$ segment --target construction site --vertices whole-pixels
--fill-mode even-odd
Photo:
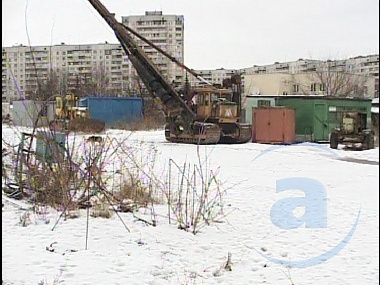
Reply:
[[[136,77],[136,85],[129,81],[122,84],[123,94],[103,86],[100,81],[80,80],[80,71],[76,70],[77,84],[56,92],[51,81],[31,95],[26,93],[2,103],[2,165],[3,285],[24,284],[54,285],[59,284],[215,284],[363,284],[371,284],[378,279],[378,236],[373,229],[378,229],[379,197],[379,100],[365,96],[369,89],[364,85],[340,92],[321,94],[328,88],[323,81],[310,85],[317,94],[301,93],[297,86],[297,94],[264,95],[257,89],[248,86],[246,79],[261,72],[246,75],[237,71],[219,78],[217,85],[183,63],[180,56],[174,55],[126,24],[143,22],[131,16],[121,20],[99,0],[89,0],[85,2],[91,11],[113,35],[126,61],[117,53],[101,54],[131,67],[121,79]],[[152,50],[171,62],[173,69],[164,68],[151,58]],[[164,25],[166,21],[158,11],[147,13],[145,17]],[[183,18],[172,15],[175,32]],[[337,78],[352,86],[352,77]],[[10,79],[19,87],[17,80],[12,69]],[[108,65],[109,70],[123,73],[114,65]],[[31,54],[42,60],[38,50]],[[64,54],[76,61],[75,54]],[[102,80],[107,77],[99,73]]]

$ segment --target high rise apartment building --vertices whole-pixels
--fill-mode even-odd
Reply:
[[[129,88],[125,85],[128,80],[131,73],[131,66],[120,45],[116,44],[67,45],[63,43],[59,45],[49,46],[33,46],[35,47],[24,46],[2,47],[2,102],[6,101],[10,102],[22,98],[32,98],[38,91],[41,86],[46,84],[50,78],[55,88],[63,93],[82,91],[85,86],[91,86],[92,91],[111,95],[122,94]]]
[[[122,17],[122,23],[130,28],[176,59],[178,61],[183,64],[184,62],[184,17],[176,15],[163,15],[161,11],[147,11],[143,16],[130,16]],[[142,47],[149,57],[168,80],[175,85],[182,85],[184,81],[184,70],[161,53],[143,41],[135,37],[135,39],[139,46]]]
[[[328,60],[324,61],[320,60],[302,59],[298,59],[297,61],[287,62],[276,62],[273,64],[261,66],[254,66],[249,68],[241,69],[241,73],[244,75],[267,74],[283,73],[290,74],[306,74],[320,71],[328,67],[330,70],[339,71],[351,74],[370,78],[369,82],[374,82],[373,86],[369,86],[369,90],[373,90],[373,94],[367,94],[372,97],[378,97],[379,75],[379,55],[369,55],[367,56],[359,56],[342,60]]]
[[[240,70],[230,69],[218,68],[220,69],[210,70],[199,70],[195,72],[203,79],[209,83],[218,86],[222,86],[223,84],[223,80],[228,78],[232,78],[230,77],[235,74],[240,74]],[[198,79],[194,76],[187,74],[189,81],[190,85],[193,86],[205,85],[206,84],[203,80]]]
[[[379,76],[379,55],[369,55],[367,56],[359,56],[343,60],[329,60],[325,61],[319,60],[303,59],[301,58],[296,61],[286,62],[276,62],[272,64],[260,66],[255,65],[255,66],[243,69],[240,71],[245,74],[254,74],[277,73],[289,73],[291,74],[304,73],[316,71],[325,63],[330,63],[330,66],[337,70],[348,71],[354,74],[377,76]]]
[[[242,84],[245,95],[250,95],[252,84],[248,78],[252,79],[254,75],[260,75],[261,80],[265,79],[265,83],[275,85],[279,83],[273,78],[280,78],[274,74],[298,75],[308,74],[319,71],[328,65],[331,70],[340,71],[360,76],[369,77],[369,84],[373,84],[373,86],[369,86],[368,90],[373,93],[367,95],[371,97],[379,97],[379,55],[369,55],[367,56],[359,56],[343,60],[330,60],[326,61],[307,59],[299,59],[295,61],[287,62],[276,62],[272,64],[259,66],[255,65],[252,67],[239,69],[235,70],[231,69],[201,70],[197,70],[195,72],[213,84],[220,85],[223,81],[223,79],[228,78],[233,74],[237,72],[242,75]],[[200,81],[193,76],[190,76],[190,83],[192,86],[203,85],[204,83]],[[260,86],[255,86],[255,90]],[[269,96],[274,94],[265,94]]]
[[[63,43],[59,45],[47,46],[35,46],[31,47],[22,45],[2,48],[2,102],[9,102],[23,98],[33,98],[38,91],[42,84],[46,84],[49,79],[56,77],[55,85],[59,85],[59,89],[62,94],[69,92],[85,95],[127,96],[136,91],[138,83],[136,72],[119,44],[108,43],[81,45],[67,45]],[[182,63],[184,59],[184,16],[164,15],[159,11],[154,12],[146,12],[145,15],[122,17],[122,22],[139,33]],[[166,78],[175,85],[183,85],[184,71],[179,66],[142,41],[136,38],[137,43],[147,54]]]

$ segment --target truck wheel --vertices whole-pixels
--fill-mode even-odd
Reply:
[[[339,148],[338,147],[338,134],[336,132],[332,132],[330,135],[330,148],[335,149]]]

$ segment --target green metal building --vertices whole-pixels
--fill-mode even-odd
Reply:
[[[371,128],[371,105],[372,99],[328,97],[324,96],[300,95],[296,96],[292,95],[280,96],[270,96],[256,95],[254,96],[247,96],[246,121],[252,124],[252,109],[256,107],[283,106],[288,108],[295,109],[296,117],[296,137],[297,141],[325,142],[329,141],[329,135],[332,129],[340,126],[341,116],[341,111],[358,111],[366,114],[367,122],[367,128]]]

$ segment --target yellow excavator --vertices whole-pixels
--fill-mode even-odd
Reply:
[[[167,81],[157,67],[147,55],[136,43],[132,37],[133,33],[136,37],[138,34],[117,21],[114,14],[110,12],[99,0],[88,0],[89,2],[106,22],[114,32],[116,37],[120,43],[122,48],[153,98],[157,98],[163,105],[166,118],[165,135],[166,140],[170,142],[183,143],[208,144],[227,143],[243,143],[248,142],[251,138],[251,126],[241,122],[241,93],[235,91],[233,87],[225,90],[216,88],[210,86],[209,88],[197,89],[191,91],[192,96],[184,97]],[[232,87],[240,86],[240,82],[237,80],[233,82]],[[148,40],[144,39],[144,41],[153,46]],[[194,96],[198,98],[192,102]],[[180,65],[184,68],[189,71],[184,65]],[[174,57],[169,57],[174,61]]]
[[[93,119],[90,118],[90,114],[88,108],[79,106],[79,98],[72,94],[68,94],[65,96],[61,96],[57,95],[55,99],[55,115],[54,119],[50,124],[51,128],[52,128],[56,131],[78,132],[91,133],[99,133],[105,130],[105,123],[99,120]]]

